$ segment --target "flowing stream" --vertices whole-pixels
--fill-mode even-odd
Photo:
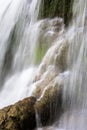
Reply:
[[[35,84],[32,82],[37,72],[39,64],[43,64],[44,60],[41,62],[43,56],[47,50],[46,47],[50,48],[47,53],[49,57],[44,56],[49,60],[55,50],[56,46],[65,38],[62,35],[59,40],[56,36],[60,36],[64,30],[64,25],[62,24],[60,32],[56,32],[54,27],[54,23],[58,21],[62,23],[62,19],[60,18],[48,19],[38,20],[39,8],[40,8],[41,0],[1,0],[0,3],[0,108],[7,106],[14,103],[19,100],[32,95],[33,90],[35,89]],[[56,122],[53,126],[45,128],[38,128],[38,130],[87,130],[87,75],[87,71],[86,73],[87,67],[87,26],[87,0],[74,0],[73,11],[73,18],[72,22],[64,34],[66,39],[68,39],[69,43],[68,62],[68,67],[66,71],[70,73],[70,75],[65,82],[63,92],[63,105],[66,111],[61,117],[59,122]],[[44,47],[45,48],[43,51],[43,46],[40,46],[42,49],[39,56],[38,52],[38,47],[42,41],[42,44],[44,41],[48,43],[48,46]],[[53,63],[49,62],[50,66],[47,74],[52,68]],[[55,44],[51,47],[50,47],[54,41],[58,44]],[[39,59],[40,60],[35,56],[38,55]],[[63,73],[67,76],[65,72]],[[40,57],[41,53],[42,57]],[[38,116],[37,114],[37,118],[39,118]]]

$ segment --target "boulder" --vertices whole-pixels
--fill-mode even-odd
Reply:
[[[34,103],[35,105],[36,99],[34,97],[30,97],[25,99],[21,101],[20,101],[13,105],[7,107],[0,110],[0,130],[33,130],[31,129],[35,128],[36,124],[35,115]]]
[[[33,97],[26,98],[18,102],[13,105],[6,107],[0,110],[0,130],[32,130],[37,127],[37,122],[40,121],[36,118],[36,114],[38,114],[38,116],[42,125],[43,126],[47,126],[45,125],[51,124],[57,119],[59,118],[63,111],[62,104],[62,88],[63,84],[62,79],[58,79],[58,81],[56,77],[56,79],[52,81],[50,85],[47,86],[38,100],[36,100],[36,98],[32,96]]]

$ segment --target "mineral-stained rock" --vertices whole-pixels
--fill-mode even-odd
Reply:
[[[60,77],[56,77],[45,89],[42,94],[38,101],[36,102],[35,107],[40,118],[40,120],[43,126],[47,125],[54,122],[57,118],[58,119],[63,111],[62,104],[62,93],[63,81]]]
[[[1,110],[0,111],[0,130],[31,130],[36,126],[35,113],[34,105],[36,101],[37,100],[33,97],[30,97],[25,99],[21,101],[20,101],[17,103],[11,106],[5,108]]]

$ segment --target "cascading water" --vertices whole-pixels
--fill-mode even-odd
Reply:
[[[39,99],[40,101],[43,96],[47,88],[45,88],[51,81],[56,77],[55,81],[60,80],[61,82],[62,77],[66,79],[64,83],[63,96],[63,105],[65,109],[65,112],[58,123],[58,128],[55,124],[51,127],[45,128],[41,128],[41,130],[47,129],[50,130],[86,130],[87,116],[87,93],[86,95],[87,89],[86,85],[87,83],[87,78],[86,80],[87,74],[86,70],[87,68],[87,43],[86,45],[87,37],[87,0],[80,0],[74,1],[73,12],[73,21],[66,33],[61,36],[60,35],[64,32],[64,27],[63,22],[61,18],[48,19],[42,20],[38,20],[39,9],[41,0],[7,0],[1,0],[0,5],[0,63],[0,108],[4,107],[17,101],[27,96],[31,95],[38,85],[42,83],[43,91]],[[69,43],[68,62],[68,66],[66,71],[66,66],[62,71],[60,65],[58,69],[56,61],[58,55],[61,55],[61,51],[58,49],[61,49],[61,43],[66,41],[66,38]],[[49,49],[40,66],[38,71],[43,68],[40,73],[39,78],[39,82],[37,79],[37,82],[32,84],[37,68],[37,63],[40,62],[39,60],[35,61],[37,59],[36,54],[37,53],[39,58],[41,58],[38,52],[39,50],[35,48],[42,42],[40,46],[40,50],[44,47],[44,54],[47,48],[53,41],[53,46]],[[37,111],[37,123],[39,127],[40,118]],[[48,43],[48,46],[43,47],[44,41]],[[55,27],[57,22],[59,24],[60,28]],[[59,36],[60,36],[57,40],[56,38]],[[49,76],[50,74],[50,78],[48,78]],[[42,54],[43,56],[43,51]],[[59,65],[62,63],[58,64]],[[39,118],[39,123],[38,121]]]
[[[31,95],[33,90],[35,86],[36,85],[32,84],[37,68],[38,64],[40,63],[41,59],[49,46],[50,46],[53,40],[57,37],[58,31],[62,29],[62,23],[61,25],[62,20],[57,18],[52,19],[38,20],[39,9],[41,1],[42,0],[7,0],[5,1],[1,1],[0,4],[1,9],[0,16],[0,31],[1,29],[0,36],[0,86],[0,100],[1,100],[0,104],[0,108],[4,107],[26,97]],[[60,23],[60,27],[56,27],[58,22]]]
[[[66,117],[64,120],[66,120],[64,123],[65,125],[65,129],[76,130],[82,130],[82,129],[86,130],[87,128],[86,124],[87,122],[86,117],[87,119],[87,103],[86,98],[87,100],[87,93],[86,95],[87,89],[87,71],[86,73],[87,65],[87,31],[87,27],[86,23],[87,17],[87,2],[86,0],[82,1],[83,0],[79,0],[74,2],[74,9],[73,13],[75,18],[73,20],[73,25],[72,25],[74,29],[74,36],[72,40],[71,39],[70,44],[68,58],[68,65],[70,72],[71,70],[71,75],[69,79],[65,84],[64,93],[64,103],[67,104],[66,108],[69,107],[69,112],[63,117]],[[68,118],[68,122],[67,119],[67,118]]]
[[[36,67],[34,67],[34,52],[36,44],[38,40],[39,32],[39,27],[40,23],[37,20],[40,2],[40,0],[39,1],[35,0],[31,1],[32,0],[22,0],[24,1],[18,0],[7,0],[5,1],[0,1],[0,7],[1,12],[0,13],[0,31],[1,29],[0,36],[0,90],[0,101],[1,99],[0,107],[2,107],[15,102],[16,101],[24,97],[26,97],[26,94],[27,86],[32,83],[32,76],[34,76],[36,69]]]
[[[73,12],[73,19],[72,23],[67,31],[65,35],[66,39],[68,39],[69,44],[68,61],[67,60],[68,65],[67,69],[69,73],[67,80],[66,79],[64,83],[63,96],[63,106],[65,109],[65,111],[63,115],[60,120],[59,122],[58,120],[58,126],[55,125],[56,123],[54,125],[53,127],[42,128],[42,130],[46,130],[44,129],[50,130],[48,129],[57,130],[86,130],[87,128],[87,71],[86,73],[87,67],[87,28],[87,21],[86,23],[87,17],[87,1],[85,0],[76,0],[78,1],[74,1]]]
[[[76,0],[78,1],[74,1],[73,11],[73,15],[74,15],[72,24],[68,30],[66,34],[67,39],[68,37],[69,43],[68,62],[68,69],[70,73],[70,77],[69,75],[68,80],[65,81],[63,92],[63,103],[65,110],[65,112],[58,123],[59,125],[59,127],[55,127],[55,126],[49,128],[49,127],[46,129],[59,130],[86,130],[87,128],[87,71],[86,73],[87,67],[87,29],[87,22],[86,24],[87,16],[87,1],[85,0]]]

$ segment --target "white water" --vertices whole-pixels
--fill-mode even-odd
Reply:
[[[70,73],[70,75],[67,81],[65,81],[63,93],[63,105],[65,109],[65,113],[62,116],[59,122],[54,124],[53,126],[45,128],[41,128],[40,130],[87,130],[87,0],[78,0],[76,1],[74,0],[73,13],[73,19],[72,23],[69,28],[66,32],[66,39],[68,39],[69,43],[68,63],[68,69]]]
[[[69,50],[68,59],[69,68],[71,72],[71,75],[68,82],[66,84],[65,82],[64,95],[64,101],[66,108],[69,108],[69,112],[67,112],[64,116],[65,119],[63,121],[66,130],[70,129],[71,130],[86,130],[87,128],[87,71],[86,73],[87,67],[87,26],[86,22],[87,18],[87,1],[85,0],[79,0],[74,2],[74,10],[73,8],[74,16],[77,18],[73,19],[73,21],[74,33],[75,34],[71,42]],[[68,118],[68,122],[67,120]]]
[[[28,0],[5,0],[3,1],[4,0],[0,1],[0,46],[0,82],[2,82],[0,88],[0,108],[1,108],[10,104],[12,104],[17,101],[27,96],[31,95],[32,91],[31,90],[32,89],[30,86],[30,90],[29,93],[27,94],[28,87],[32,84],[33,80],[37,67],[33,65],[34,57],[34,50],[38,39],[39,33],[39,24],[40,24],[37,20],[40,2],[40,0],[32,0],[34,1]],[[11,49],[9,51],[9,49],[11,45]],[[10,54],[13,57],[9,57]],[[8,69],[8,63],[10,66]],[[7,72],[5,71],[8,70]]]
[[[32,84],[35,75],[37,70],[37,65],[34,64],[36,55],[35,50],[37,46],[37,44],[43,41],[40,41],[40,36],[42,37],[44,41],[51,44],[55,37],[56,37],[62,33],[61,30],[63,31],[64,27],[60,26],[62,24],[59,24],[60,32],[56,33],[57,25],[54,23],[63,23],[62,19],[54,18],[56,19],[48,19],[37,21],[41,0],[7,0],[5,1],[1,0],[0,3],[0,31],[0,80],[0,108],[7,106],[14,103],[19,100],[31,95],[35,87],[35,84]]]
[[[71,75],[68,80],[68,81],[65,82],[63,93],[63,97],[65,110],[68,110],[63,115],[60,120],[60,128],[62,128],[64,130],[87,130],[87,70],[86,72],[87,68],[87,22],[86,24],[87,16],[87,1],[85,0],[76,0],[78,1],[74,1],[73,13],[74,15],[72,24],[69,29],[67,33],[66,34],[66,38],[68,35],[68,37],[70,44],[68,56],[68,70],[69,70]],[[53,129],[53,130],[55,129],[56,130],[54,126]],[[58,126],[57,129],[58,130],[59,130]]]
[[[34,0],[1,0],[0,3],[0,83],[0,89],[1,87],[0,94],[0,108],[1,108],[10,104],[12,104],[17,101],[27,96],[31,95],[34,88],[35,88],[34,84],[32,84],[37,68],[34,64],[34,58],[35,54],[34,53],[39,37],[41,29],[41,23],[43,23],[43,19],[42,21],[37,21],[40,3],[42,1]],[[70,43],[70,45],[68,57],[68,71],[69,69],[71,75],[68,80],[65,84],[64,89],[64,98],[64,107],[69,109],[61,118],[59,124],[59,126],[55,125],[47,128],[42,128],[39,130],[45,130],[43,129],[52,130],[86,130],[87,128],[86,123],[87,125],[87,93],[86,95],[87,89],[87,78],[86,80],[87,74],[87,42],[86,44],[87,38],[87,27],[86,22],[87,14],[87,1],[85,0],[78,0],[74,2],[74,9],[73,7],[74,12],[74,16],[72,24],[66,33],[66,39],[68,39]],[[8,62],[5,58],[7,54],[8,50],[11,45],[13,46],[10,50],[10,54],[12,55],[11,59],[10,58]],[[50,36],[54,34],[54,32],[52,28],[47,30],[47,34],[51,33],[50,34]],[[5,62],[7,63],[11,60],[10,66],[10,68],[7,68],[9,64],[4,66]],[[52,66],[53,62],[52,64],[48,59],[48,61]],[[11,36],[14,40],[11,41]],[[8,69],[7,73],[5,70]],[[13,44],[10,43],[13,41]],[[55,48],[55,44],[54,47],[52,48]]]

